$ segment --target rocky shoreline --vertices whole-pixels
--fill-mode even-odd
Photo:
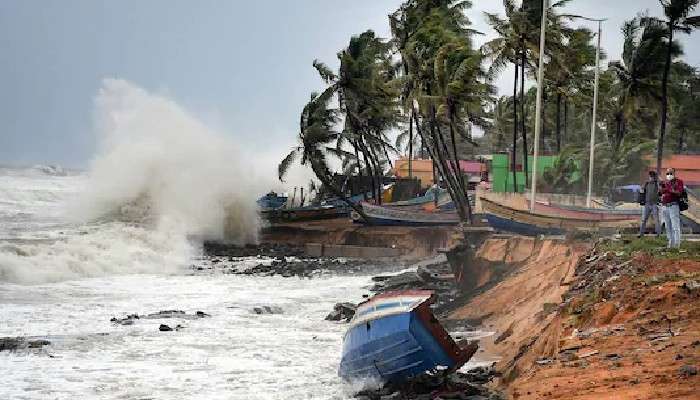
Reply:
[[[266,244],[259,246],[236,247],[208,242],[203,249],[207,261],[192,267],[197,271],[220,271],[227,274],[308,278],[325,273],[343,274],[372,273],[372,285],[363,299],[350,299],[346,302],[336,304],[325,319],[337,323],[347,323],[353,318],[358,301],[364,301],[373,295],[389,291],[419,289],[433,291],[436,299],[432,307],[437,318],[443,321],[456,302],[463,303],[463,296],[457,286],[452,269],[443,255],[411,265],[392,265],[383,260],[379,261],[350,259],[305,257],[302,247],[280,244]],[[454,372],[448,375],[440,374],[424,374],[400,386],[385,386],[379,389],[359,391],[356,395],[356,399],[375,400],[403,399],[408,400],[447,399],[468,399],[473,400],[502,399],[501,395],[486,387],[495,375],[495,371],[489,367],[479,367],[466,372]],[[248,257],[249,264],[244,268],[229,268],[229,264]],[[474,330],[462,321],[458,325],[451,321],[451,326],[462,331]],[[471,341],[456,334],[454,338],[461,345],[468,345]]]

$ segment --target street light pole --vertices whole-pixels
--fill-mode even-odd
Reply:
[[[592,189],[594,166],[595,142],[597,115],[598,89],[599,84],[600,62],[601,37],[602,35],[602,25],[603,19],[598,19],[598,40],[596,54],[595,86],[594,88],[593,105],[591,128],[589,166],[588,187],[586,205],[589,209],[591,206]]]
[[[537,83],[536,109],[534,146],[533,161],[532,176],[531,180],[532,184],[530,204],[530,210],[534,213],[535,208],[537,169],[539,146],[539,138],[541,126],[542,93],[543,89],[544,71],[544,54],[546,27],[547,10],[549,6],[549,0],[543,0],[540,35],[538,74]]]

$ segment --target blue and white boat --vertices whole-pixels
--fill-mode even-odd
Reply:
[[[408,290],[382,293],[359,305],[344,338],[342,358],[339,369],[339,376],[349,382],[368,380],[379,381],[385,383],[399,383],[426,372],[441,370],[454,371],[466,363],[476,351],[476,345],[471,345],[464,349],[460,348],[435,318],[430,309],[430,304],[434,301],[433,292],[424,290]]]
[[[261,211],[266,211],[279,209],[285,206],[287,203],[288,198],[285,196],[279,196],[276,192],[272,191],[264,196],[260,197],[257,201],[258,206],[260,207]]]

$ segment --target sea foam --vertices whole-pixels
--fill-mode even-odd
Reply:
[[[254,174],[252,164],[243,159],[230,138],[205,124],[168,97],[151,93],[124,80],[106,79],[95,99],[95,123],[98,147],[86,177],[82,179],[80,192],[64,205],[65,219],[72,227],[62,224],[59,232],[48,236],[62,238],[52,243],[25,241],[0,244],[0,281],[19,283],[40,283],[117,274],[146,273],[177,273],[186,267],[198,242],[207,239],[223,240],[237,244],[256,243],[260,224],[255,198],[269,186]]]

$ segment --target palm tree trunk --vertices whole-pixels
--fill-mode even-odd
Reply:
[[[561,104],[562,100],[561,97],[561,93],[557,93],[556,114],[556,139],[557,153],[561,153]]]
[[[364,142],[364,140],[361,136],[358,140],[358,143],[362,152],[365,161],[365,165],[367,170],[368,180],[370,185],[372,197],[376,200],[377,195],[376,194],[376,188],[374,174],[371,162],[370,163],[368,151]]]
[[[410,113],[409,122],[409,149],[408,168],[408,172],[409,178],[412,178],[412,168],[413,146],[413,112]]]
[[[467,220],[466,207],[464,203],[464,195],[458,190],[459,186],[451,173],[447,163],[441,153],[442,150],[447,155],[446,148],[436,133],[436,122],[435,109],[431,105],[430,110],[430,131],[432,142],[435,147],[431,148],[430,141],[426,142],[427,147],[436,163],[439,173],[445,180],[448,192],[455,203],[460,219],[463,221]],[[440,146],[445,149],[440,150]]]
[[[545,146],[546,142],[545,138],[546,134],[546,100],[547,98],[545,89],[542,93],[542,107],[541,116],[542,124],[540,136],[541,140],[540,145],[541,151],[540,155],[546,153],[546,149]]]
[[[513,180],[513,193],[517,192],[517,182],[516,161],[517,143],[518,117],[517,119],[518,113],[517,109],[518,103],[517,95],[518,83],[518,62],[514,62],[515,70],[514,78],[513,95],[513,143],[512,152],[511,165]]]
[[[369,148],[370,150],[370,159],[372,160],[374,168],[374,172],[376,177],[377,187],[377,193],[376,204],[381,205],[382,203],[382,198],[383,176],[383,171],[380,164],[378,156],[377,157],[376,149],[370,144]]]
[[[354,149],[356,160],[357,173],[359,178],[360,184],[360,189],[362,190],[363,198],[366,202],[367,196],[366,191],[362,188],[363,176],[361,162],[359,155],[358,146],[357,140],[356,139],[351,141]]]
[[[682,153],[684,144],[685,128],[683,128],[685,127],[681,128],[679,133],[678,142],[677,153],[680,154]]]
[[[355,211],[364,219],[366,223],[371,224],[369,219],[363,210],[361,206],[352,202],[346,197],[344,193],[337,188],[329,177],[330,174],[327,168],[324,167],[315,162],[311,161],[311,166],[314,173],[324,186],[328,188],[332,193],[343,201]]]
[[[568,99],[564,97],[564,112],[563,133],[563,137],[564,139],[568,138]]]
[[[661,123],[657,146],[657,156],[656,171],[658,175],[660,173],[663,155],[664,140],[666,128],[668,109],[668,83],[670,70],[672,59],[673,36],[675,21],[670,20],[668,21],[669,31],[667,49],[666,61],[663,74],[662,87]]]
[[[526,57],[526,50],[523,42],[521,52],[521,68],[520,91],[520,101],[521,113],[520,117],[521,123],[521,131],[523,147],[523,169],[525,177],[525,186],[529,188],[528,163],[528,151],[526,129],[525,106],[525,102],[524,97],[525,93],[525,89]]]
[[[454,130],[453,113],[448,105],[448,109],[450,124],[450,132],[453,150],[454,157],[457,167],[456,173],[459,174],[459,180],[464,194],[466,198],[466,209],[467,219],[470,224],[473,224],[471,208],[471,204],[469,203],[468,188],[464,181],[464,177],[459,164],[459,159],[457,151],[455,134]]]

